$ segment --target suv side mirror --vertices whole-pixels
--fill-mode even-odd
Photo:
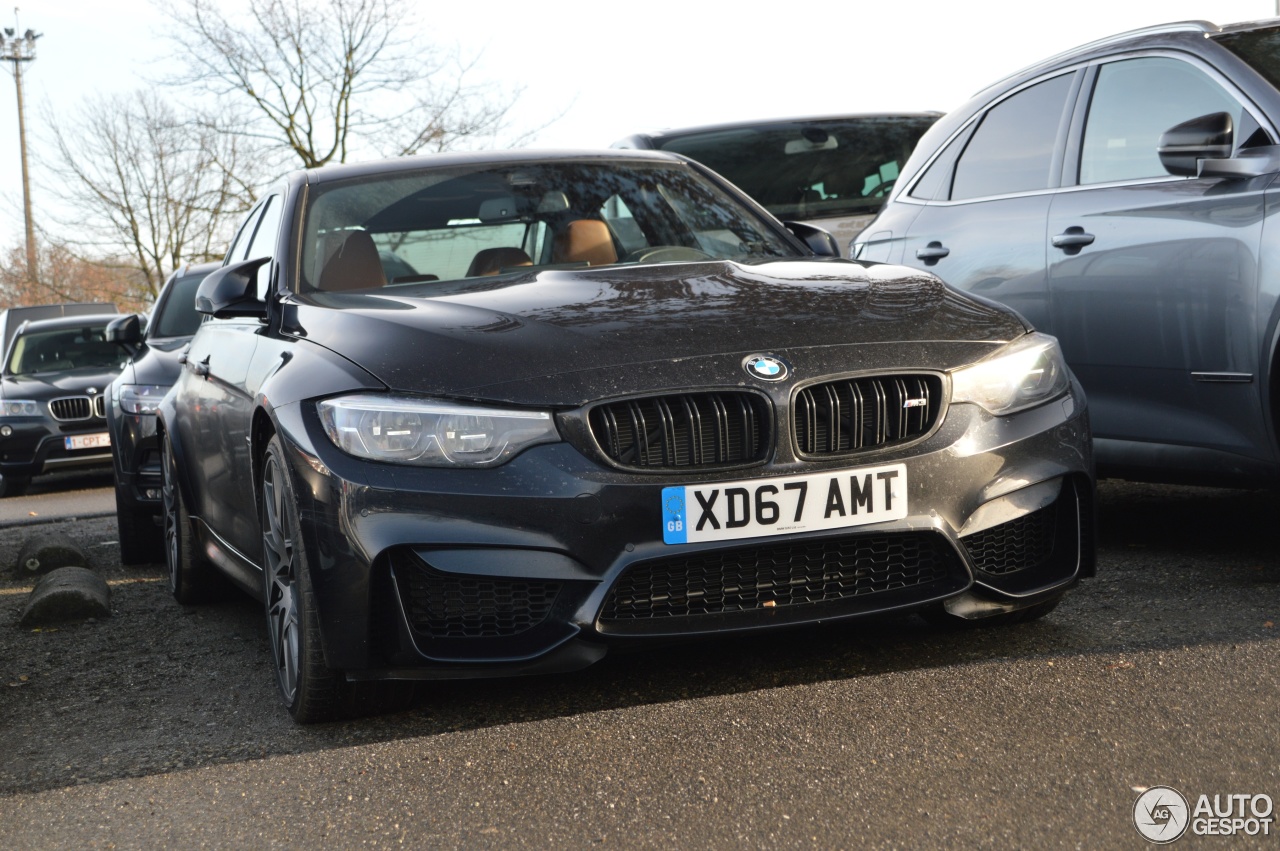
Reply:
[[[132,356],[141,348],[143,337],[143,325],[142,318],[136,314],[129,314],[113,320],[107,325],[104,334],[106,341],[119,345]]]
[[[1217,112],[1191,119],[1168,130],[1159,139],[1157,152],[1163,166],[1170,174],[1185,176],[1202,176],[1202,160],[1228,159],[1232,155],[1234,130],[1232,117],[1226,112]]]
[[[840,257],[841,253],[838,243],[832,235],[824,229],[809,224],[788,221],[783,223],[789,231],[804,242],[815,255],[825,257]]]
[[[207,275],[199,285],[195,299],[195,309],[200,313],[218,318],[241,317],[253,317],[265,319],[267,315],[267,303],[257,298],[256,274],[259,268],[270,262],[271,257],[261,257],[251,260],[243,261],[225,266]]]

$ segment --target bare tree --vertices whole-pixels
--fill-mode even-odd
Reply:
[[[242,131],[289,152],[306,168],[345,161],[354,148],[370,148],[386,155],[455,148],[464,140],[498,134],[519,92],[502,92],[494,85],[472,81],[475,62],[461,59],[455,51],[423,43],[411,0],[249,0],[247,15],[233,20],[216,0],[179,0],[163,7],[175,25],[172,36],[187,70],[171,81],[179,85],[195,85],[223,100],[246,104],[252,117]]]
[[[76,220],[59,222],[69,244],[87,255],[126,256],[139,272],[140,298],[154,298],[167,273],[183,263],[221,257],[234,219],[252,203],[251,186],[257,176],[253,158],[240,137],[182,117],[152,93],[138,92],[132,96],[87,99],[77,121],[63,125],[50,115],[54,155],[45,167],[61,184],[60,193],[76,213]]]
[[[39,239],[36,246],[37,264],[42,273],[33,281],[27,274],[26,250],[22,244],[14,244],[0,259],[0,310],[7,307],[74,302],[110,301],[126,312],[144,309],[146,302],[139,297],[143,289],[138,271],[127,261],[106,259],[95,261],[86,260],[66,246]]]

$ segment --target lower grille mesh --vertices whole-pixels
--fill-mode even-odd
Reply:
[[[1003,575],[1038,566],[1053,554],[1056,535],[1058,503],[1055,503],[989,529],[961,538],[977,569],[987,574]]]
[[[553,581],[513,579],[443,573],[411,556],[400,556],[395,562],[401,597],[412,628],[419,633],[434,638],[491,638],[517,635],[538,625],[546,619],[561,588],[561,583]]]
[[[624,572],[608,595],[600,619],[602,623],[648,619],[689,617],[830,602],[933,583],[963,569],[955,552],[939,534],[898,533],[804,542],[779,543],[739,550],[701,553],[635,565]]]

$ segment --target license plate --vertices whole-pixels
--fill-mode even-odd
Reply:
[[[109,433],[92,434],[67,436],[64,440],[66,450],[75,450],[106,447],[111,446]]]
[[[667,487],[662,490],[663,535],[666,545],[760,537],[863,525],[907,517],[907,471],[904,463],[792,477],[761,479],[683,487]]]

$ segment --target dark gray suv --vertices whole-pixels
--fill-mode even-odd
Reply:
[[[1204,22],[1170,24],[1119,35],[1061,54],[999,82],[935,124],[917,146],[884,210],[850,248],[854,258],[907,264],[933,272],[953,286],[1014,306],[1038,328],[1059,338],[1068,362],[1088,392],[1099,473],[1143,480],[1233,485],[1275,482],[1278,477],[1280,289],[1277,202],[1280,198],[1280,20],[1221,27]]]

